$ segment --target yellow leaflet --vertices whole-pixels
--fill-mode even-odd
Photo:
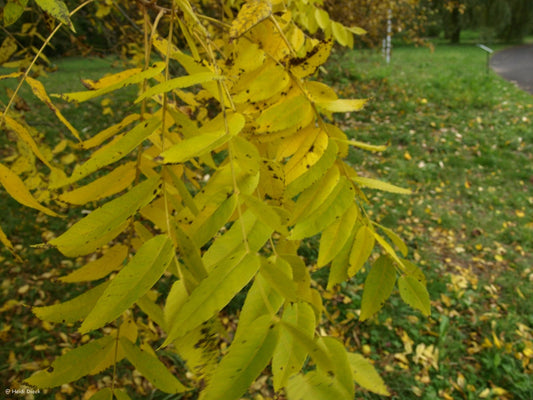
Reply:
[[[289,77],[286,71],[271,60],[257,70],[246,73],[239,79],[233,87],[232,91],[238,93],[233,97],[233,101],[237,104],[248,102],[257,102],[266,100],[283,91],[289,85],[290,81]]]
[[[347,29],[341,24],[332,20],[331,25],[333,35],[337,42],[343,46],[353,48],[353,36],[351,31]]]
[[[160,157],[163,163],[179,163],[184,162],[192,158],[200,156],[211,151],[224,144],[242,130],[245,124],[245,118],[240,114],[236,113],[228,116],[228,133],[223,125],[218,131],[201,134],[182,141],[161,153]]]
[[[188,75],[172,79],[159,84],[149,89],[136,99],[135,103],[138,103],[147,98],[160,94],[169,92],[175,89],[188,87],[191,86],[211,81],[224,79],[224,77],[211,72],[203,72],[189,75]]]
[[[212,205],[209,205],[202,210],[191,225],[189,231],[193,240],[198,247],[201,247],[214,237],[220,230],[230,219],[234,212],[237,205],[237,196],[234,195],[224,200],[221,204],[216,203]]]
[[[336,284],[341,283],[350,279],[347,272],[349,267],[349,257],[350,253],[356,233],[360,227],[357,222],[354,226],[346,231],[347,240],[342,248],[334,258],[331,263],[329,275],[328,279],[327,290],[331,290]]]
[[[12,55],[16,52],[17,48],[17,44],[15,39],[9,36],[7,36],[3,41],[1,46],[0,47],[0,65],[4,63],[9,60]]]
[[[268,259],[262,259],[262,263],[260,271],[261,277],[287,301],[292,302],[296,302],[300,300],[297,295],[297,288],[295,283],[293,280],[293,272],[289,263],[281,257],[273,256]],[[253,319],[249,318],[248,323],[252,323]]]
[[[388,147],[387,145],[373,145],[366,143],[358,141],[352,140],[340,139],[334,138],[337,142],[344,143],[351,146],[357,147],[361,149],[373,152],[381,152],[385,151]]]
[[[119,317],[124,311],[134,304],[136,300],[143,296],[159,279],[167,268],[175,254],[174,247],[170,238],[165,235],[158,235],[144,243],[131,260],[119,272],[112,280],[91,311],[84,320],[79,330],[82,334],[97,329]]]
[[[334,141],[330,140],[326,149],[321,158],[304,173],[288,184],[286,188],[285,194],[287,198],[292,198],[311,185],[320,179],[335,162],[337,158],[338,147]]]
[[[348,30],[354,34],[359,35],[364,35],[368,32],[362,28],[358,27],[344,27]]]
[[[381,181],[374,179],[357,176],[352,178],[354,182],[362,186],[374,189],[376,189],[388,192],[400,194],[412,194],[412,192],[408,189],[403,188]]]
[[[398,281],[398,284],[400,295],[404,302],[410,306],[421,311],[423,315],[428,316],[431,314],[431,307],[429,295],[426,286],[414,277],[409,275],[401,275]]]
[[[303,126],[307,125],[304,121],[309,121],[313,116],[313,109],[310,103],[306,97],[302,95],[300,95],[287,98],[282,96],[279,102],[263,111],[256,121],[256,133],[268,133],[280,131],[297,125]]]
[[[243,339],[234,339],[226,355],[223,357],[208,383],[201,396],[202,400],[220,400],[222,392],[225,399],[236,399],[240,398],[268,364],[272,356],[278,340],[279,332],[270,315],[263,315],[255,320],[253,324],[247,328],[247,336]]]
[[[280,163],[269,160],[262,160],[260,168],[260,179],[259,186],[264,194],[268,196],[275,201],[281,201],[285,188],[285,180],[283,168]]]
[[[128,247],[119,243],[110,249],[101,257],[72,272],[65,276],[59,278],[60,281],[65,282],[78,282],[98,280],[106,276],[110,273],[121,268],[122,264],[128,254]]]
[[[310,98],[315,102],[327,102],[332,101],[337,99],[338,97],[335,91],[331,88],[325,84],[317,81],[310,81],[305,83],[305,89]]]
[[[135,162],[128,162],[128,163],[121,165],[106,175],[86,185],[68,192],[63,193],[59,196],[59,200],[72,204],[82,205],[94,201],[105,198],[120,192],[128,187],[132,183],[136,176]]]
[[[317,208],[321,206],[331,193],[337,186],[340,180],[340,172],[338,167],[335,165],[329,169],[321,179],[302,192],[298,198],[292,212],[291,225],[298,222],[315,212]]]
[[[333,46],[333,41],[329,39],[318,43],[310,50],[309,50],[304,57],[299,58],[290,58],[287,63],[289,71],[297,78],[303,78],[314,74],[318,68],[328,59]]]
[[[65,233],[49,242],[65,255],[71,257],[88,254],[105,244],[110,240],[115,237],[126,227],[128,218],[135,214],[138,210],[153,200],[158,193],[161,184],[158,178],[151,178],[139,184],[131,189],[123,195],[109,202],[93,211],[87,216],[70,227]]]
[[[404,242],[394,231],[376,223],[373,224],[377,226],[389,237],[389,238],[396,246],[400,251],[403,256],[406,257],[408,252],[408,248]]]
[[[321,108],[333,113],[342,112],[344,113],[358,111],[362,109],[367,101],[362,99],[336,99],[338,100],[324,101],[317,101],[316,104]]]
[[[235,51],[236,55],[234,58],[230,59],[233,64],[229,73],[228,76],[240,75],[244,73],[256,70],[262,66],[265,62],[265,52],[260,48],[258,44],[248,40],[242,40],[237,42]]]
[[[337,254],[341,251],[349,236],[346,232],[350,232],[359,215],[359,210],[356,204],[352,204],[343,216],[323,231],[320,239],[319,252],[317,262],[317,267],[321,267],[333,260]]]
[[[129,85],[141,82],[146,79],[152,78],[163,71],[165,67],[165,62],[156,62],[151,67],[144,71],[136,73],[133,75],[114,83],[96,90],[68,93],[67,94],[53,95],[54,97],[58,97],[68,101],[83,102],[110,92],[120,89]]]
[[[65,3],[61,0],[35,0],[38,5],[42,10],[56,19],[63,24],[67,26],[74,32],[76,32],[72,23],[70,19],[69,11]]]
[[[287,227],[289,220],[289,213],[280,207],[272,206],[267,203],[263,200],[261,200],[254,196],[241,194],[245,204],[255,215],[267,225],[284,236],[288,236],[289,233]]]
[[[244,251],[238,251],[213,267],[209,275],[198,284],[171,322],[167,338],[162,346],[166,346],[176,339],[183,336],[210,318],[228,304],[231,300],[256,274],[261,263],[257,254]]]
[[[395,261],[402,270],[405,270],[405,266],[404,266],[402,261],[398,256],[390,244],[380,235],[376,232],[372,230],[372,233],[376,240],[390,257],[391,259]]]
[[[71,350],[54,360],[51,366],[44,370],[38,372],[23,382],[39,388],[49,388],[59,386],[76,380],[91,373],[94,368],[99,365],[114,347],[116,338],[111,336],[106,336]]]
[[[33,307],[32,312],[40,319],[45,321],[61,323],[74,323],[86,317],[92,309],[98,300],[102,295],[109,284],[109,282],[105,282],[74,298],[62,303],[41,307]]]
[[[326,30],[327,28],[330,24],[330,19],[329,14],[324,10],[316,7],[314,15],[316,20],[316,21],[322,30]]]
[[[139,348],[128,339],[124,337],[119,340],[120,347],[124,352],[125,356],[143,376],[147,379],[158,389],[166,393],[180,393],[189,390],[189,388],[183,385],[156,356],[145,350],[144,351]]]
[[[304,50],[305,52],[305,46],[304,48],[306,37],[302,30],[295,24],[291,25],[287,34],[287,37],[292,47],[297,55],[305,55]]]
[[[54,112],[57,117],[69,130],[80,142],[81,140],[78,131],[66,120],[57,107],[53,104],[48,96],[44,87],[41,82],[28,76],[26,79],[26,81],[31,87],[34,94]]]
[[[308,354],[306,347],[299,342],[291,333],[286,330],[281,330],[279,340],[273,355],[272,364],[272,368],[274,389],[278,391],[287,385],[289,378],[300,371]],[[302,334],[307,336],[312,340],[316,324],[315,315],[310,305],[304,302],[296,302],[287,304],[284,308],[282,319],[283,321],[299,328]]]
[[[22,140],[29,146],[37,157],[47,166],[51,169],[53,168],[49,162],[46,158],[41,152],[36,143],[33,139],[31,135],[25,127],[17,121],[6,115],[5,118],[6,125],[14,131],[18,136]]]
[[[5,75],[0,75],[0,80],[12,78],[17,78],[22,76],[24,74],[21,72],[15,72]]]
[[[315,140],[310,147],[306,148],[306,147],[301,148],[289,161],[286,166],[285,171],[286,182],[290,183],[310,169],[322,156],[328,146],[329,141],[327,135],[324,131],[317,128],[318,132]]]
[[[385,396],[391,396],[383,380],[375,368],[372,362],[361,355],[356,353],[348,353],[347,356],[352,370],[353,378],[358,385],[365,389],[377,394]]]
[[[390,296],[393,290],[396,280],[396,270],[390,258],[386,256],[382,256],[376,260],[372,266],[369,273],[366,278],[364,288],[361,304],[361,308],[360,321],[363,321],[371,317],[381,309],[386,301]]]
[[[287,158],[292,156],[299,151],[301,153],[303,148],[309,149],[319,132],[319,130],[312,124],[308,124],[308,125],[285,138],[280,139],[281,144],[277,146],[275,158],[278,161],[283,161]],[[299,154],[299,158],[303,157]],[[273,136],[272,134],[267,136]]]
[[[22,260],[15,252],[13,245],[6,235],[0,225],[0,241],[11,253],[17,260],[18,261],[22,261]]]
[[[58,188],[76,182],[81,179],[100,169],[105,166],[115,162],[125,157],[132,151],[157,129],[161,126],[161,121],[159,117],[154,117],[149,120],[142,122],[123,136],[117,138],[94,153],[85,163],[74,168],[71,177],[54,183],[53,188]]]
[[[83,84],[87,89],[92,90],[96,90],[103,89],[126,79],[134,76],[143,72],[142,68],[134,68],[128,70],[122,71],[118,73],[105,76],[95,81],[88,79],[83,79],[81,80]]]
[[[78,145],[83,149],[89,149],[95,147],[99,145],[109,138],[113,136],[121,131],[130,124],[140,118],[140,114],[131,114],[127,116],[119,123],[109,127],[95,135],[89,139],[82,142]]]
[[[58,217],[60,216],[48,208],[40,204],[33,196],[19,177],[7,167],[0,163],[0,182],[11,197],[21,204],[38,210],[50,216]]]
[[[232,23],[229,34],[230,40],[231,41],[243,35],[249,30],[269,17],[272,13],[272,4],[270,0],[248,0],[242,7],[238,14],[236,19]]]
[[[5,4],[3,12],[4,16],[4,26],[6,27],[16,22],[23,13],[27,4],[28,0],[19,0],[17,1],[9,1]]]
[[[363,266],[370,256],[375,245],[375,239],[372,230],[363,224],[356,233],[349,257],[348,278],[354,276]]]
[[[295,225],[289,238],[291,240],[297,240],[312,236],[321,232],[341,217],[354,202],[354,191],[350,182],[346,178],[342,177],[335,188],[324,202],[315,212],[305,219]]]

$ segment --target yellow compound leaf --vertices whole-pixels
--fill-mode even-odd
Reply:
[[[17,48],[16,40],[10,36],[7,36],[3,41],[1,46],[0,47],[0,65],[8,61],[12,55],[16,52]]]
[[[38,210],[50,216],[59,217],[55,212],[40,204],[33,196],[20,178],[7,167],[0,163],[0,182],[11,197],[21,204]]]
[[[231,41],[243,35],[252,28],[266,19],[272,14],[272,4],[270,0],[248,0],[243,6],[239,12],[236,19],[232,23],[229,35]]]
[[[41,82],[37,80],[27,76],[26,81],[30,86],[34,94],[44,103],[48,106],[51,111],[53,111],[56,116],[69,130],[77,139],[81,141],[78,131],[69,123],[61,113],[57,107],[53,104],[48,96],[44,87]]]

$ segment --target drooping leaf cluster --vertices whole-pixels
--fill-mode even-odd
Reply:
[[[406,194],[408,190],[360,175],[344,160],[350,147],[379,152],[384,148],[352,140],[334,124],[333,114],[361,110],[366,100],[339,98],[331,88],[313,78],[332,50],[334,39],[349,46],[356,30],[336,25],[315,2],[252,0],[245,3],[227,1],[222,19],[204,16],[186,0],[178,0],[167,4],[139,1],[146,38],[143,66],[85,82],[86,91],[55,95],[62,100],[80,104],[127,87],[139,87],[135,110],[115,124],[85,139],[63,116],[39,82],[20,72],[0,77],[24,80],[72,134],[74,142],[61,144],[86,154],[85,160],[66,172],[53,158],[54,153],[35,140],[32,128],[7,106],[1,122],[14,136],[19,152],[0,164],[0,182],[8,194],[22,204],[55,217],[63,205],[91,207],[92,212],[46,243],[68,257],[88,260],[85,265],[60,278],[64,282],[93,282],[92,289],[63,303],[33,308],[37,317],[49,322],[80,323],[78,331],[98,338],[57,357],[51,367],[28,378],[26,383],[42,388],[54,387],[101,372],[125,358],[157,389],[171,394],[199,390],[201,399],[239,399],[270,363],[273,389],[292,399],[354,398],[355,384],[377,393],[387,394],[387,389],[368,360],[345,349],[342,341],[323,335],[319,329],[324,310],[322,294],[310,272],[322,268],[329,269],[328,290],[356,275],[370,258],[377,244],[383,254],[371,266],[363,295],[360,319],[365,321],[379,311],[398,281],[400,296],[409,304],[426,315],[430,313],[424,274],[405,258],[409,249],[393,231],[372,221],[365,211],[365,187]],[[240,292],[246,295],[229,348],[221,350],[221,312]],[[164,348],[186,363],[187,374],[176,378],[159,358],[154,347]],[[298,252],[303,242],[320,235],[317,263],[308,266]],[[46,10],[62,23],[64,15],[61,1],[54,0]],[[97,396],[122,399],[128,396],[114,386],[102,390]],[[305,33],[315,28],[324,28],[326,39],[316,40]],[[16,255],[9,238],[0,230],[1,242]],[[172,282],[169,290],[154,289],[162,279]],[[140,315],[146,315],[153,329],[147,329]]]

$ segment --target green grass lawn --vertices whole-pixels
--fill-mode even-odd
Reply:
[[[325,79],[336,87],[342,97],[370,98],[367,108],[358,113],[339,117],[338,121],[351,137],[374,144],[390,143],[387,152],[374,154],[353,150],[349,157],[362,175],[378,178],[414,190],[413,196],[402,196],[370,191],[368,210],[377,220],[401,234],[409,245],[412,259],[425,270],[432,301],[432,317],[426,318],[404,305],[396,292],[379,315],[369,322],[361,323],[357,320],[364,274],[343,286],[331,298],[329,334],[345,336],[347,346],[374,359],[395,399],[529,399],[533,398],[533,307],[530,300],[533,291],[533,96],[522,92],[493,73],[486,73],[486,54],[472,45],[455,46],[439,45],[432,51],[426,48],[398,47],[394,49],[391,64],[386,66],[380,54],[373,51],[337,52],[326,67]],[[64,262],[55,253],[26,247],[47,237],[51,220],[32,211],[10,212],[17,206],[3,194],[0,203],[3,228],[26,257],[24,265],[16,264],[5,250],[1,250],[2,295],[0,333],[0,378],[2,382],[20,381],[44,365],[41,360],[53,358],[64,344],[84,341],[74,331],[40,322],[33,317],[28,306],[66,297],[67,286],[54,284],[49,278],[59,275]],[[79,78],[95,79],[115,69],[109,60],[75,60],[58,61],[58,70],[42,80],[50,92],[82,90]],[[116,116],[102,115],[102,104],[98,100],[77,106],[63,106],[62,111],[84,135],[93,135],[126,110],[114,109]],[[43,105],[29,100],[30,109],[27,117],[53,146],[69,133]],[[54,392],[66,399],[73,398],[74,383]],[[8,143],[0,141],[0,157],[8,155]],[[5,103],[5,81],[0,81],[0,102]],[[357,398],[378,398],[365,392]]]
[[[386,66],[380,54],[373,51],[356,51],[339,54],[329,63],[326,79],[335,84],[342,96],[370,98],[370,103],[362,112],[341,118],[340,122],[353,138],[375,144],[390,143],[388,152],[376,155],[353,150],[350,159],[363,174],[411,188],[415,193],[409,197],[371,192],[369,209],[384,225],[397,228],[410,245],[413,258],[427,274],[433,309],[431,318],[426,319],[401,305],[398,294],[373,322],[361,324],[355,320],[346,323],[345,330],[353,330],[353,346],[366,349],[382,368],[386,380],[397,399],[420,397],[426,399],[533,398],[532,362],[533,290],[533,96],[519,90],[493,73],[486,73],[486,54],[473,45],[453,46],[439,45],[432,51],[426,48],[400,47],[394,49],[391,64]],[[341,290],[349,306],[343,306],[339,318],[347,318],[360,301],[360,287],[363,277]]]

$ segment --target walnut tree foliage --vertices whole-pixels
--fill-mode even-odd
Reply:
[[[1,76],[28,85],[73,136],[59,145],[86,155],[70,172],[53,158],[59,149],[50,149],[9,103],[2,115],[3,130],[11,133],[14,155],[0,162],[0,181],[5,191],[17,202],[57,218],[66,205],[93,210],[44,245],[84,264],[59,279],[66,283],[94,283],[85,293],[60,303],[32,309],[40,320],[73,325],[93,339],[57,357],[50,367],[29,377],[25,383],[40,388],[51,388],[102,372],[112,374],[112,385],[97,392],[97,399],[129,399],[116,377],[116,365],[125,359],[159,391],[204,399],[239,399],[262,373],[269,375],[272,388],[290,399],[353,399],[358,387],[386,396],[387,388],[368,359],[347,350],[340,340],[323,334],[324,292],[358,274],[375,250],[382,253],[371,265],[363,292],[360,319],[365,321],[379,311],[397,284],[403,301],[429,315],[429,300],[423,273],[405,258],[409,249],[393,231],[374,222],[365,211],[365,187],[404,194],[408,191],[388,183],[360,176],[353,166],[344,161],[351,146],[363,151],[381,151],[385,148],[351,139],[334,123],[333,114],[361,110],[366,100],[340,99],[332,89],[314,78],[336,42],[349,46],[360,29],[346,27],[330,19],[318,0],[274,0],[224,1],[218,17],[202,13],[208,2],[137,0],[133,19],[144,33],[143,53],[138,66],[95,80],[84,80],[87,91],[49,95],[42,84],[24,71]],[[54,103],[62,100],[81,104],[129,86],[138,88],[135,104],[121,121],[84,139]],[[44,46],[62,24],[75,31],[75,14],[61,0],[38,0],[35,4],[58,22]],[[241,292],[246,295],[235,326],[228,330],[221,322],[223,309]],[[303,243],[319,236],[318,258],[309,266],[298,252]],[[9,0],[4,9],[4,21],[12,23],[31,2]],[[327,288],[319,288],[310,273],[323,268],[328,270]],[[7,61],[17,51],[16,43],[6,38],[0,52]],[[121,3],[100,0],[97,12],[104,16]],[[166,367],[161,352],[183,361],[184,368]],[[9,238],[0,230],[0,241],[18,258]],[[321,29],[322,40],[308,35]],[[158,284],[161,280],[171,282],[170,287]]]

